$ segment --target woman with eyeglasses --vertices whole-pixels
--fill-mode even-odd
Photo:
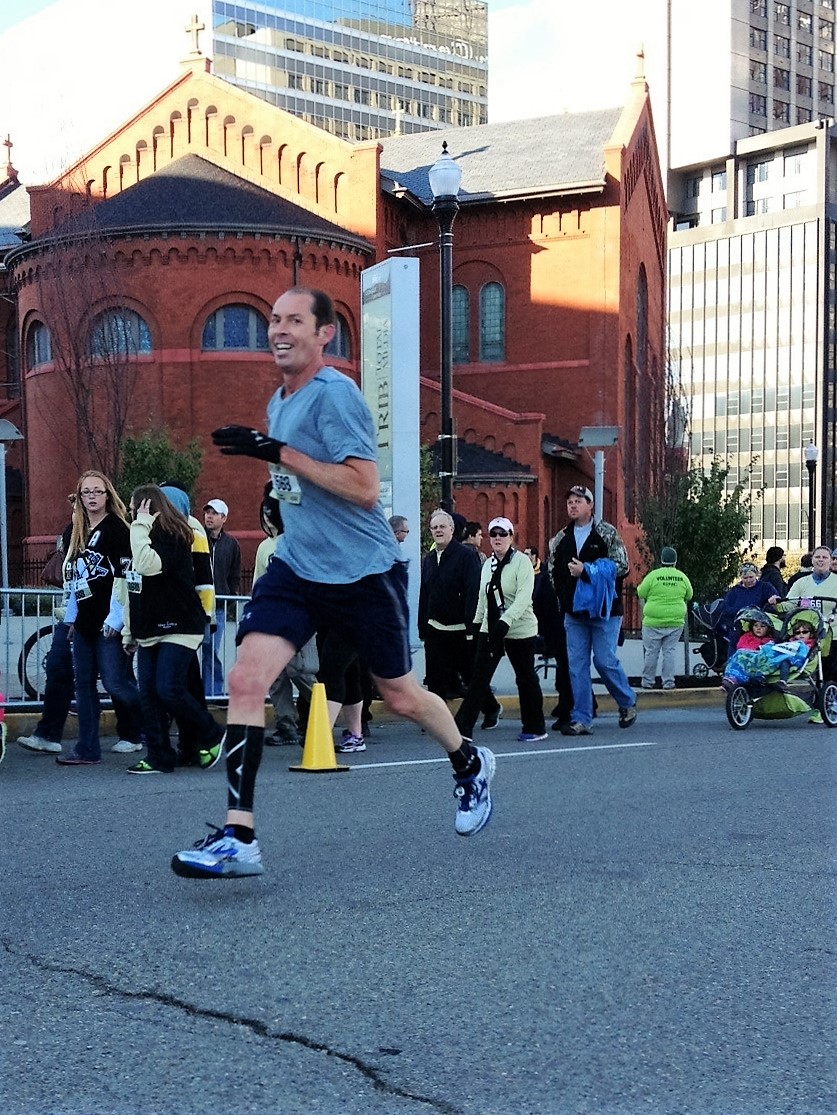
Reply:
[[[66,766],[94,765],[100,763],[98,676],[113,701],[122,737],[113,750],[137,751],[142,749],[142,716],[138,689],[130,669],[130,661],[123,652],[120,634],[123,626],[123,614],[116,583],[123,580],[131,559],[129,528],[125,506],[108,479],[98,471],[87,471],[78,480],[72,520],[72,528],[65,566],[66,622],[72,644],[79,733],[78,743],[71,752],[56,756],[56,763]]]
[[[178,757],[169,737],[170,718],[175,716],[180,727],[187,726],[189,739],[203,739],[207,761],[200,764],[207,769],[219,758],[223,731],[208,711],[189,691],[188,680],[190,666],[203,639],[206,616],[196,585],[192,551],[194,530],[157,485],[145,485],[135,489],[129,502],[133,521],[130,529],[131,565],[126,574],[128,608],[122,640],[127,650],[136,648],[138,681],[145,723],[147,755],[127,770],[132,774],[173,773]]]
[[[543,707],[543,696],[534,666],[537,621],[533,609],[534,571],[529,557],[514,548],[514,526],[506,517],[497,517],[489,525],[489,538],[492,556],[482,567],[479,597],[474,622],[479,628],[477,651],[471,683],[455,718],[463,737],[471,739],[480,708],[500,660],[507,655],[514,671],[518,692],[522,725],[517,741],[524,743],[538,742],[547,738]]]

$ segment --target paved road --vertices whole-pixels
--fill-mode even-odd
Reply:
[[[67,769],[14,748],[0,771],[4,831],[0,1109],[7,1115],[423,1115],[832,1115],[837,1110],[834,856],[837,812],[837,733],[793,719],[731,732],[720,709],[665,708],[643,714],[632,731],[618,731],[613,714],[602,717],[589,741],[560,738],[522,752],[509,722],[489,736],[498,756],[494,820],[471,842],[454,837],[450,775],[429,742],[410,726],[381,725],[349,775],[291,775],[287,749],[268,749],[259,786],[260,836],[269,871],[260,879],[206,882],[177,879],[167,867],[171,852],[199,837],[204,819],[219,820],[224,788],[223,770],[142,779],[123,774],[132,757],[110,756],[101,768]]]

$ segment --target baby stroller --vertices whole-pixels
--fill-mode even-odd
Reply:
[[[723,600],[719,598],[707,604],[693,604],[692,612],[697,626],[707,634],[703,642],[693,649],[692,653],[699,655],[702,660],[694,665],[691,672],[695,677],[706,678],[711,672],[721,675],[728,655],[728,644],[726,632],[726,625],[723,619]]]
[[[815,633],[815,645],[808,650],[804,660],[793,659],[785,681],[777,669],[751,679],[738,681],[726,693],[726,716],[732,728],[743,731],[753,719],[783,719],[819,711],[826,726],[837,727],[837,682],[823,678],[823,658],[830,650],[832,634],[820,611],[813,606],[799,607],[795,601],[777,604],[782,614],[769,616],[757,609],[746,609],[736,617],[736,627],[767,620],[777,632],[782,644],[770,648],[781,655],[781,647],[789,647],[793,641],[792,627],[801,620],[810,624]]]

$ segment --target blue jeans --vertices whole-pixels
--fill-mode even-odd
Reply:
[[[565,613],[564,620],[567,644],[567,653],[573,698],[573,707],[571,719],[591,727],[593,716],[591,674],[590,662],[592,653],[593,664],[610,694],[621,709],[636,705],[636,697],[615,651],[621,625],[621,616],[604,619],[581,619]]]
[[[218,652],[223,638],[225,623],[225,608],[216,609],[215,616],[217,626],[214,632],[207,628],[201,647],[201,670],[205,695],[208,697],[225,695],[224,669]]]
[[[34,733],[37,737],[53,742],[61,743],[65,725],[74,693],[74,681],[72,651],[68,638],[69,628],[66,623],[57,623],[54,628],[52,641],[44,663],[45,677],[44,697],[42,714]]]
[[[97,677],[100,676],[104,687],[113,700],[118,716],[121,737],[136,743],[141,742],[143,725],[139,693],[131,671],[130,659],[123,650],[121,636],[106,637],[101,633],[94,636],[83,634],[76,629],[73,636],[73,654],[79,727],[79,740],[75,750],[79,757],[97,760],[101,758],[99,735],[100,704],[97,689]]]
[[[195,650],[173,643],[164,642],[145,647],[137,647],[137,674],[144,717],[148,762],[157,769],[170,770],[176,765],[177,755],[170,741],[169,731],[170,717],[176,717],[179,728],[188,727],[190,739],[196,741],[197,748],[206,749],[217,743],[223,731],[206,709],[190,692],[187,684],[190,665],[195,656]]]

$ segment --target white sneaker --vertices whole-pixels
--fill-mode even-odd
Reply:
[[[171,868],[178,876],[193,878],[217,878],[238,876],[259,875],[264,871],[258,842],[254,839],[250,844],[245,844],[233,836],[231,828],[215,829],[205,838],[195,844],[193,848],[176,853],[171,860]]]
[[[456,784],[454,794],[457,801],[457,812],[455,820],[455,830],[458,835],[469,836],[478,833],[489,821],[492,811],[490,784],[495,771],[495,755],[486,747],[476,747],[476,751],[480,759],[480,769],[476,774],[469,777],[455,777]]]
[[[139,743],[135,743],[125,740],[119,739],[110,750],[114,753],[125,754],[137,752],[143,750],[143,744]]]
[[[36,735],[18,737],[17,742],[25,749],[33,752],[50,753],[59,754],[62,750],[62,746],[60,743],[46,740]]]

